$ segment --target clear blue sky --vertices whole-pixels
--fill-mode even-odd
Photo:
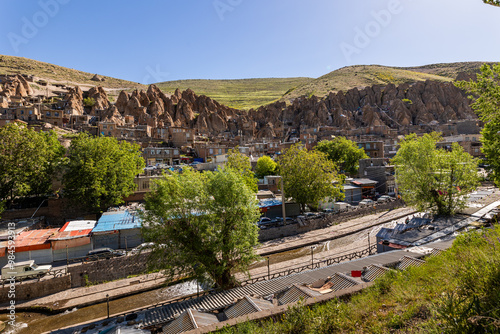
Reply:
[[[320,76],[340,67],[358,64],[377,64],[399,66],[409,66],[443,62],[472,61],[500,61],[500,8],[485,5],[479,0],[278,0],[144,0],[140,1],[114,0],[0,0],[0,54],[26,57],[84,71],[145,83],[182,79],[224,79],[268,77]]]

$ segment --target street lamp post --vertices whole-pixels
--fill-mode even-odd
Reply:
[[[107,316],[108,320],[110,318],[109,305],[109,294],[106,294],[107,302]]]
[[[270,258],[268,255],[267,260],[268,277],[268,280],[270,280]]]
[[[310,247],[311,251],[311,269],[313,269],[314,261],[314,253],[313,253],[315,248],[317,247],[314,246],[312,246]]]

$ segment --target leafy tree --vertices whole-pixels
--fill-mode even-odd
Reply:
[[[228,150],[228,156],[227,160],[226,167],[231,168],[239,172],[242,176],[244,181],[249,188],[255,193],[258,191],[257,179],[256,179],[251,166],[250,158],[239,151],[238,147]]]
[[[76,203],[97,212],[102,211],[111,206],[123,203],[123,198],[131,194],[136,188],[134,181],[135,176],[142,172],[145,165],[144,160],[140,155],[139,146],[124,141],[120,142],[111,137],[94,137],[81,133],[71,143],[68,154],[69,162],[63,179],[65,195]]]
[[[245,183],[241,174],[231,168],[227,168],[214,172],[199,173],[187,168],[181,173],[174,173],[157,181],[151,193],[146,196],[145,210],[142,215],[148,227],[143,227],[143,235],[147,241],[155,241],[159,245],[150,255],[151,267],[165,269],[168,276],[172,278],[179,275],[190,275],[204,282],[208,276],[219,287],[226,289],[236,286],[237,282],[233,275],[237,271],[247,271],[250,264],[259,257],[254,253],[254,248],[258,243],[258,229],[255,224],[260,215],[254,193]]]
[[[63,160],[65,149],[59,142],[54,131],[46,132],[38,132],[23,125],[13,123],[0,128],[0,202],[8,200],[11,201],[15,198],[36,195],[42,195],[51,192],[52,181],[55,176],[56,170],[60,165]]]
[[[360,159],[365,159],[369,158],[365,153],[363,148],[358,148],[358,145],[354,142],[343,137],[337,137],[333,140],[324,140],[319,142],[315,148],[316,150],[324,153],[327,155],[328,159],[340,166],[342,171],[344,171],[350,174],[356,174]]]
[[[278,160],[278,167],[279,173],[283,178],[285,196],[290,196],[301,205],[301,211],[305,211],[305,205],[308,204],[315,206],[322,200],[328,197],[331,199],[343,199],[344,195],[342,191],[343,176],[337,173],[337,166],[327,158],[326,154],[317,150],[309,151],[303,148],[299,143],[284,151]]]
[[[431,133],[419,138],[414,134],[408,135],[401,143],[398,151],[392,162],[395,166],[397,184],[404,201],[420,210],[429,210],[440,215],[451,215],[465,207],[467,199],[466,195],[476,189],[479,179],[477,171],[477,161],[460,146],[456,142],[452,146],[451,151],[436,148],[436,143],[442,139],[437,133]]]
[[[460,81],[455,84],[459,87],[471,94],[470,98],[475,102],[471,105],[480,118],[485,124],[481,132],[482,150],[484,154],[492,172],[492,177],[495,181],[497,185],[500,185],[500,96],[500,63],[491,67],[485,63],[481,68],[481,72],[477,76],[477,81]]]
[[[84,106],[91,107],[93,107],[94,106],[96,102],[94,98],[88,97],[86,98],[84,98],[83,101]]]
[[[496,7],[500,6],[500,1],[498,0],[483,0],[483,3],[495,6],[498,6]]]
[[[271,157],[264,155],[257,160],[257,162],[255,170],[258,177],[261,178],[268,175],[274,175],[276,171],[277,165],[276,163]]]

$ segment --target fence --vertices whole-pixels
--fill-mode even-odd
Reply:
[[[376,252],[376,244],[362,250],[323,260],[315,262],[305,265],[298,267],[292,268],[277,272],[272,273],[268,272],[268,274],[262,276],[251,278],[247,280],[240,282],[241,286],[252,284],[259,282],[273,279],[286,276],[308,270],[317,269],[323,267],[329,266],[336,263],[340,263],[348,260],[352,260],[364,257],[372,254]]]

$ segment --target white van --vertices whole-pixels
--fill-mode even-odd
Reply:
[[[34,260],[28,260],[30,261],[17,262],[11,267],[10,263],[3,267],[1,273],[2,279],[7,279],[11,277],[20,278],[29,278],[42,277],[52,269],[52,265],[39,265],[41,266],[35,264]]]

